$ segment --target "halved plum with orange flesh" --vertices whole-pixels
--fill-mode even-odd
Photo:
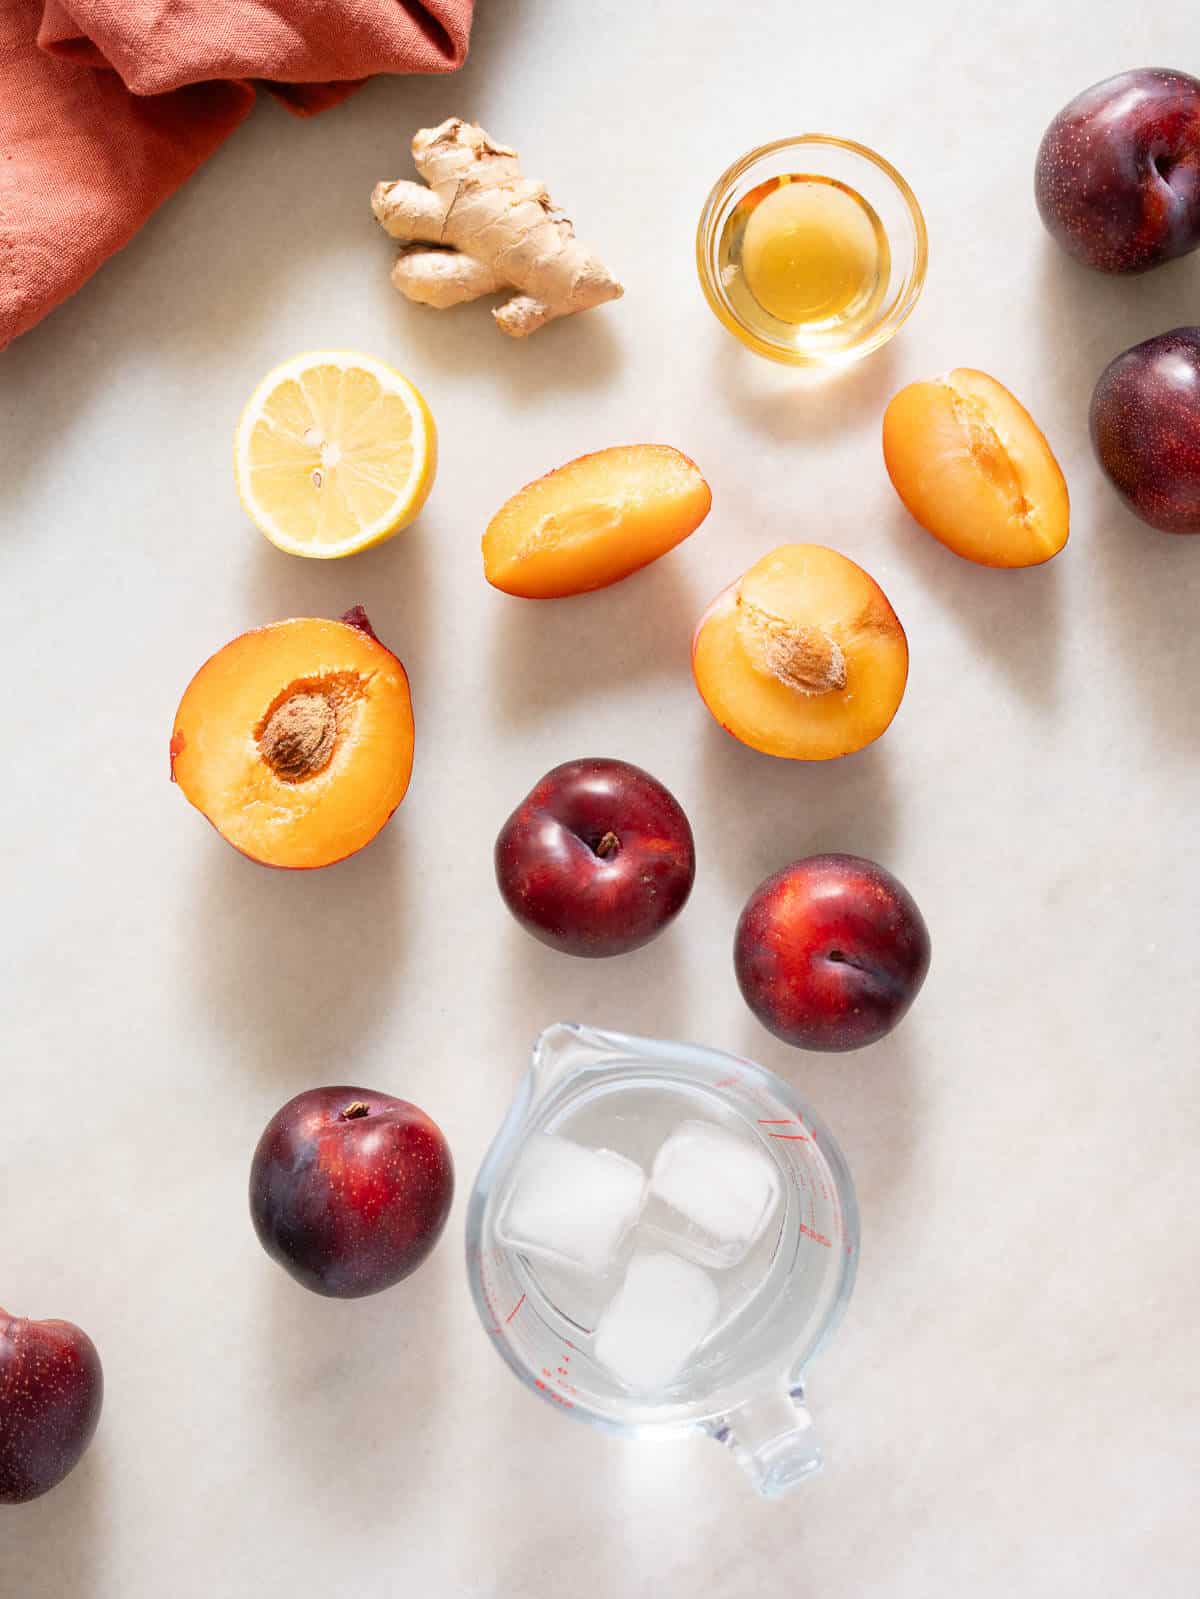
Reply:
[[[977,369],[956,369],[941,377],[908,385],[888,405],[883,422],[883,452],[890,479],[909,512],[927,530],[958,555],[980,564],[1006,569],[1041,564],[1056,555],[1069,539],[1069,496],[1064,476],[1047,442],[1027,411],[1003,385]]]
[[[407,674],[398,659],[378,640],[359,606],[341,620],[292,618],[239,635],[207,661],[191,681],[180,703],[171,740],[171,774],[186,796],[236,849],[260,863],[283,868],[317,868],[341,860],[371,842],[403,799],[412,772],[414,726]]]
[[[693,532],[711,509],[711,493],[694,462],[670,446],[643,444],[605,449],[574,460],[522,488],[493,516],[482,541],[485,576],[493,586],[515,596],[531,598],[564,597],[601,588],[625,578],[667,552]]]
[[[764,556],[718,597],[703,616],[693,638],[692,665],[699,692],[716,720],[740,741],[764,753],[791,759],[822,760],[850,754],[877,739],[890,723],[902,699],[907,679],[908,651],[905,633],[883,591],[865,571],[836,551],[817,545],[784,545]]]

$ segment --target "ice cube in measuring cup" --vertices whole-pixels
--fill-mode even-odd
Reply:
[[[643,1392],[662,1388],[679,1372],[716,1321],[720,1298],[715,1283],[700,1267],[675,1255],[658,1252],[637,1252],[630,1261],[623,1282],[599,1321],[593,1346],[596,1361],[628,1387]]]
[[[646,1187],[646,1175],[636,1163],[609,1150],[590,1148],[561,1137],[540,1132],[526,1142],[497,1226],[498,1237],[511,1248],[599,1275],[613,1263],[621,1242],[641,1211]]]
[[[726,1268],[739,1264],[763,1232],[777,1210],[781,1189],[779,1174],[771,1157],[762,1148],[707,1122],[689,1121],[678,1126],[661,1145],[653,1163],[649,1198],[642,1216],[644,1227],[692,1260],[711,1267]]]

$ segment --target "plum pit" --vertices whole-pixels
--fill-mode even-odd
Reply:
[[[806,695],[818,695],[845,689],[847,679],[845,656],[837,641],[825,629],[797,624],[755,605],[739,594],[738,605],[745,648],[754,663],[788,687]]]
[[[336,744],[338,727],[337,714],[329,698],[320,692],[299,692],[286,699],[270,714],[259,738],[259,745],[264,760],[282,781],[296,783],[310,779],[328,766]]]

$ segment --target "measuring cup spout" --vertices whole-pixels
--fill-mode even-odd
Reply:
[[[801,1386],[794,1385],[757,1396],[736,1410],[714,1429],[714,1436],[730,1448],[739,1464],[747,1471],[757,1492],[765,1498],[776,1498],[822,1468],[822,1456]]]
[[[536,1105],[556,1090],[563,1081],[586,1067],[611,1058],[614,1052],[615,1036],[572,1022],[559,1022],[548,1026],[540,1035],[534,1044],[531,1067],[532,1104]]]

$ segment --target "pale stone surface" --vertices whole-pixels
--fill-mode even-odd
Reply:
[[[0,570],[6,674],[0,1299],[10,1310],[76,1318],[96,1337],[109,1379],[102,1429],[85,1465],[51,1498],[0,1514],[0,1593],[10,1599],[284,1599],[297,1595],[490,1599],[808,1599],[1194,1599],[1197,1583],[1198,1366],[1197,775],[1200,543],[1144,531],[1121,509],[1090,460],[1085,415],[1093,378],[1121,348],[1199,314],[1200,255],[1130,283],[1088,276],[1044,238],[1032,202],[1033,153],[1049,116],[1083,85],[1135,64],[1197,66],[1189,7],[1022,0],[970,12],[941,0],[909,6],[602,4],[484,4],[471,63],[458,81],[382,83],[309,125],[268,106],[83,294],[0,358],[4,501]],[[712,1443],[640,1447],[581,1428],[525,1393],[495,1356],[471,1309],[460,1252],[466,1192],[539,1028],[557,1016],[706,1041],[791,1073],[845,1145],[864,1202],[864,1261],[849,1317],[810,1381],[830,1468],[787,1502],[765,1506]],[[410,668],[419,734],[412,794],[379,842],[347,865],[312,875],[260,871],[225,846],[167,783],[167,741],[177,698],[201,660],[243,627],[286,615],[336,613],[359,600]],[[892,349],[818,391],[742,352],[707,312],[695,280],[691,234],[710,181],[749,145],[803,128],[842,132],[882,149],[924,201],[933,245],[926,298]],[[877,576],[909,632],[913,669],[906,704],[880,746],[813,770],[753,755],[717,731],[688,678],[689,629],[714,594],[774,542],[831,542]],[[248,1156],[267,1117],[293,1092],[339,1079],[411,1096],[443,1124],[457,1158],[461,1189],[443,1246],[413,1282],[372,1301],[339,1305],[307,1296],[261,1254],[245,1214]],[[360,346],[396,363],[426,392],[442,432],[442,471],[425,515],[392,545],[331,566],[282,556],[248,526],[235,497],[229,451],[238,409],[266,368],[300,349]],[[439,314],[406,304],[387,281],[394,249],[369,214],[372,184],[404,171],[411,130],[461,111],[516,145],[628,288],[624,300],[514,344],[497,337],[484,305]],[[492,887],[491,842],[509,808],[548,766],[594,753],[646,764],[687,806],[700,852],[695,898],[670,934],[622,962],[571,962],[521,934]],[[766,1036],[739,1001],[729,958],[737,909],[759,879],[791,857],[831,847],[877,856],[913,890],[934,933],[934,966],[918,1007],[895,1038],[857,1057],[805,1057]],[[896,387],[959,364],[990,370],[1029,406],[1059,453],[1073,492],[1073,542],[1049,569],[1012,574],[969,567],[914,526],[891,493],[879,450],[880,413]],[[595,597],[533,606],[485,587],[477,543],[488,517],[519,484],[587,449],[646,439],[678,444],[701,463],[715,494],[706,526],[653,569]]]

